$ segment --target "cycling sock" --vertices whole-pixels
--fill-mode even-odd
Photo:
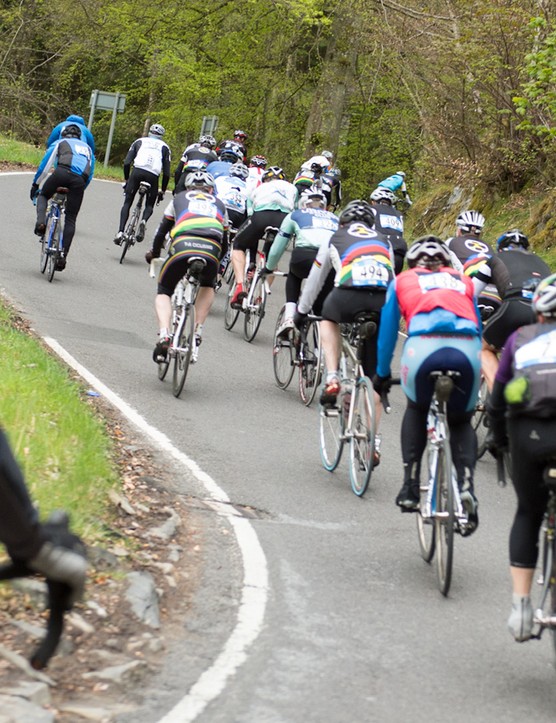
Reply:
[[[331,371],[327,372],[326,381],[326,383],[328,383],[334,379],[338,379],[339,375],[338,370],[333,370],[335,371]]]
[[[160,328],[159,333],[159,337],[161,338],[165,338],[169,337],[169,333],[167,328]]]

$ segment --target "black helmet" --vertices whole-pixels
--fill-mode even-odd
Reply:
[[[64,138],[81,138],[81,128],[76,124],[70,124],[63,127],[60,134]]]
[[[409,248],[406,255],[406,259],[409,269],[418,266],[423,266],[427,268],[436,268],[440,266],[452,266],[450,252],[448,248],[441,239],[435,236],[429,235],[417,239]]]
[[[508,248],[512,246],[520,246],[526,250],[529,246],[529,242],[526,235],[518,229],[514,228],[502,234],[497,240],[497,250],[500,251]]]
[[[367,201],[358,199],[350,202],[343,210],[339,218],[340,225],[345,225],[355,221],[359,221],[370,227],[374,225],[375,217],[371,206]]]

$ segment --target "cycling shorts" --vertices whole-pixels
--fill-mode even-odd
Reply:
[[[259,239],[261,239],[267,226],[271,226],[276,228],[280,228],[282,221],[286,217],[287,213],[277,210],[263,210],[255,212],[242,224],[237,233],[234,240],[234,249],[245,252],[249,251],[251,260],[255,260],[257,252]]]
[[[459,371],[461,376],[455,381],[454,388],[448,403],[448,412],[470,412],[475,408],[480,382],[481,358],[481,341],[479,336],[449,335],[419,335],[408,337],[403,348],[401,360],[401,383],[403,391],[409,399],[422,409],[428,409],[433,394],[434,382],[428,377],[432,371]]]
[[[498,350],[503,348],[508,337],[518,328],[535,322],[535,315],[532,309],[531,302],[520,298],[511,298],[503,301],[497,312],[492,315],[486,324],[483,331],[483,339],[491,346]]]
[[[214,288],[222,249],[221,244],[212,239],[196,236],[181,236],[172,242],[167,257],[164,262],[159,273],[157,293],[172,296],[176,286],[185,273],[192,257],[204,258],[206,265],[199,278],[201,287]]]

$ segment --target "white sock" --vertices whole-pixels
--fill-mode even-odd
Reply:
[[[296,306],[297,306],[295,302],[286,302],[285,307],[284,320],[288,320],[293,319],[294,315],[296,311]]]
[[[164,338],[169,337],[169,333],[167,328],[160,328],[159,333],[159,338]]]

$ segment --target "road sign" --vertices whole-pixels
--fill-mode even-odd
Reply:
[[[126,96],[127,95],[115,92],[108,92],[96,90],[93,90],[91,94],[90,107],[94,109],[107,110],[112,111],[116,105],[117,108],[117,112],[122,113],[125,108]]]
[[[200,135],[213,135],[214,137],[218,124],[218,116],[204,116],[203,118]]]

